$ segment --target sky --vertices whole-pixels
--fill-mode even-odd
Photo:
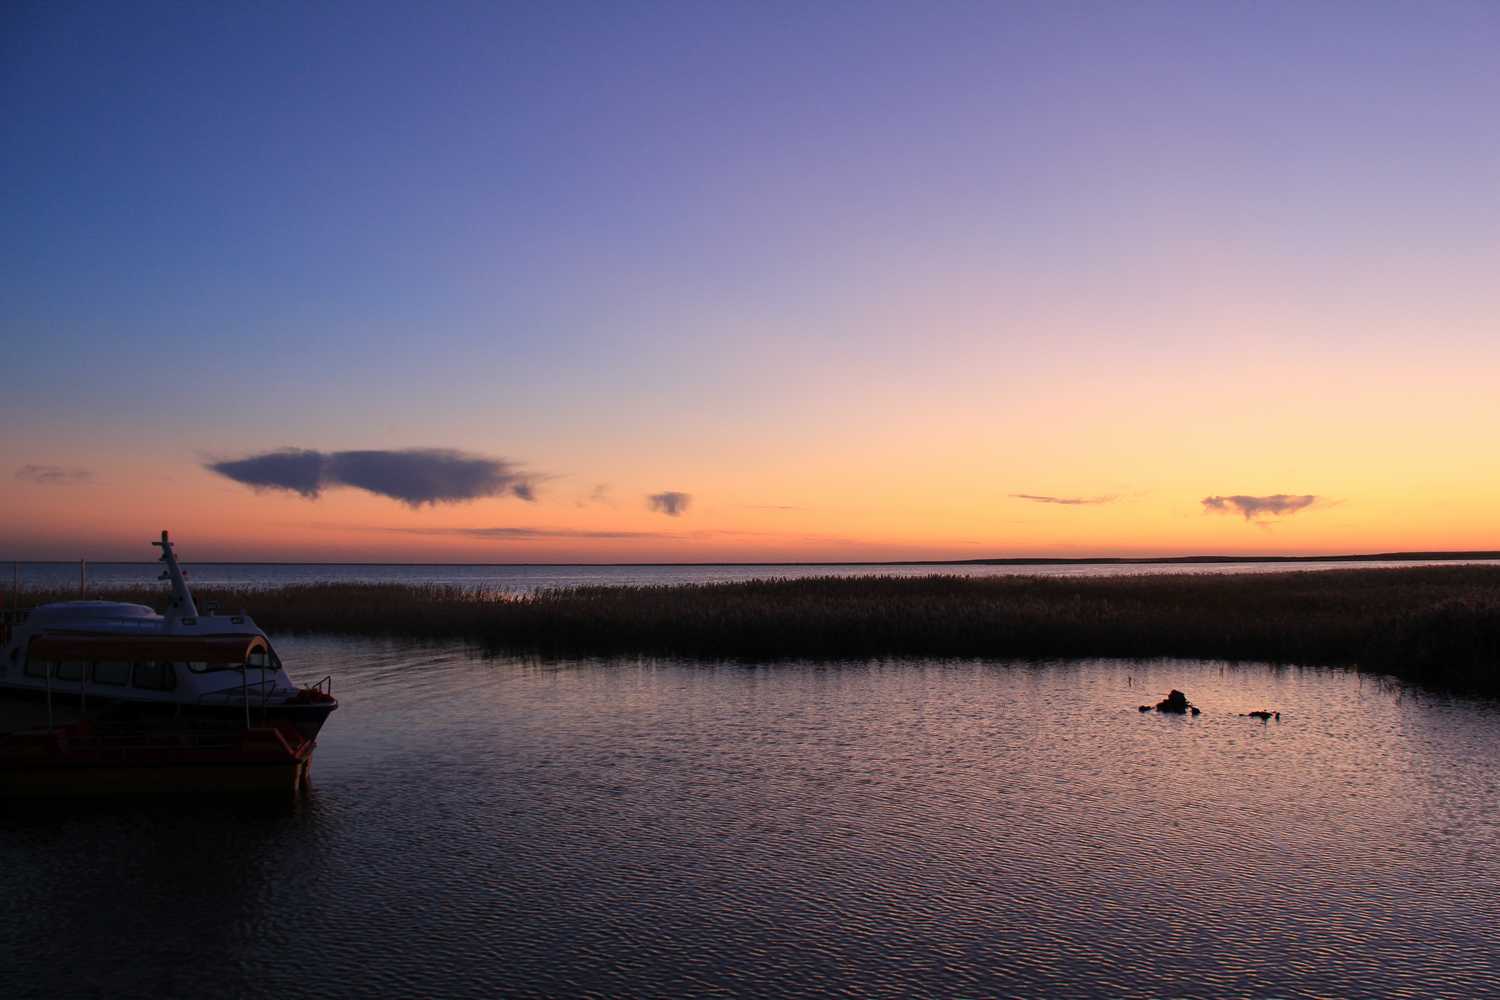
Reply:
[[[1500,7],[1493,3],[824,3],[303,4],[7,3],[0,12],[0,484],[0,559],[148,559],[163,527],[196,559],[505,562],[857,560],[1500,549],[1500,59]]]

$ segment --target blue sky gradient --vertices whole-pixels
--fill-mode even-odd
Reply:
[[[974,419],[986,399],[1017,399],[1025,412],[995,415],[995,434],[1011,434],[1106,380],[1150,396],[1166,368],[1196,379],[1275,355],[1304,370],[1341,356],[1411,373],[1412,315],[1423,316],[1435,393],[1448,375],[1494,364],[1492,293],[1500,228],[1500,7],[1490,3],[584,4],[45,4],[6,6],[0,56],[0,324],[10,371],[0,415],[33,437],[0,453],[12,466],[50,457],[88,466],[99,448],[182,464],[276,448],[452,447],[519,459],[581,479],[616,479],[633,463],[690,479],[712,452],[736,448],[776,486],[810,477],[767,457],[845,453],[859,426],[902,401],[953,426]],[[1068,481],[1084,493],[1113,492],[1136,476],[1133,459],[1112,482]],[[1228,389],[1229,403],[1249,407],[1275,380]],[[925,447],[883,423],[887,454]],[[1252,300],[1273,319],[1217,321]],[[1055,487],[1026,481],[995,489],[1042,493]],[[1251,454],[1252,478],[1281,474]]]

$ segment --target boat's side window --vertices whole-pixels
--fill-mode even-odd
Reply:
[[[175,671],[171,663],[163,662],[135,663],[133,684],[136,688],[165,691],[174,689],[176,685]]]
[[[82,676],[85,664],[81,661],[61,661],[57,665],[53,675],[56,680],[79,682]]]
[[[222,669],[216,665],[211,665],[207,662],[203,661],[190,661],[187,665],[189,670],[195,673],[203,673],[213,669]]]
[[[249,654],[247,665],[252,668],[266,669],[270,664],[270,658],[265,650],[258,650]]]
[[[44,660],[33,657],[28,657],[24,672],[26,677],[43,678],[47,676],[47,672],[48,662]]]
[[[131,664],[127,662],[115,661],[101,661],[93,664],[92,682],[97,684],[110,685],[124,685],[130,682]]]

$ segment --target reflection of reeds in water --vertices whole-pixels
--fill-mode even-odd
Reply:
[[[930,576],[825,578],[658,586],[590,586],[517,594],[452,587],[391,584],[313,584],[262,590],[201,589],[199,607],[215,601],[224,609],[246,608],[266,630],[465,637],[500,646],[563,654],[633,652],[735,659],[829,658],[907,655],[999,658],[1180,657],[1357,666],[1427,682],[1500,693],[1500,568],[1452,566],[1232,575],[1168,575],[1080,578]],[[161,605],[163,593],[158,589],[137,588],[97,595]],[[31,592],[33,600],[68,599],[72,594]]]

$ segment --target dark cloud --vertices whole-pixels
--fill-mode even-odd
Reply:
[[[288,490],[314,500],[326,489],[348,485],[412,505],[461,502],[490,496],[509,495],[533,502],[537,477],[519,470],[509,461],[444,449],[367,450],[326,453],[303,449],[283,449],[236,460],[207,463],[209,469],[252,488]]]
[[[46,485],[74,485],[87,482],[92,478],[91,472],[86,469],[43,464],[28,464],[17,468],[14,479]]]
[[[1118,498],[1114,496],[1084,497],[1058,497],[1041,495],[1021,494],[1010,494],[1012,498],[1021,499],[1041,503],[1061,505],[1094,505],[1110,503]]]
[[[327,483],[324,474],[326,459],[322,452],[300,449],[282,449],[238,460],[209,463],[206,468],[256,489],[280,489],[295,492],[309,499],[316,498]]]
[[[1201,502],[1206,512],[1215,513],[1240,513],[1247,522],[1273,516],[1289,516],[1318,503],[1320,498],[1314,495],[1299,495],[1277,494],[1266,496],[1253,496],[1241,495],[1204,497]]]
[[[647,506],[651,510],[675,517],[681,515],[691,503],[691,494],[675,491],[665,491],[647,496]]]
[[[535,500],[534,484],[506,461],[441,449],[414,449],[401,451],[348,451],[329,454],[325,463],[325,475],[329,480],[400,500],[412,506],[428,503],[449,503],[507,494],[529,501]]]

